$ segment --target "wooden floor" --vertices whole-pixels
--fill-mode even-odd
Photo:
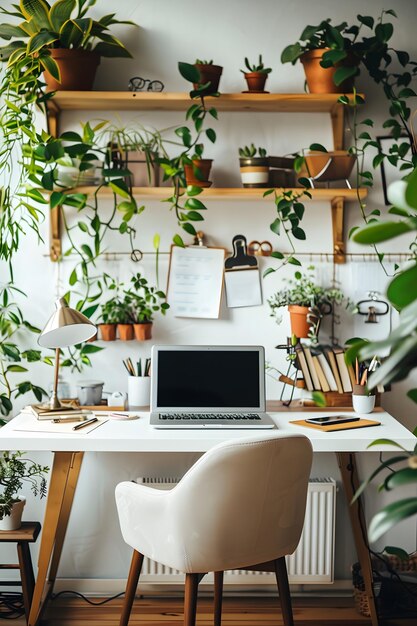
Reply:
[[[80,598],[60,597],[49,604],[42,626],[118,626],[122,600],[118,599],[99,607],[91,606]],[[370,626],[370,621],[356,612],[351,599],[345,598],[294,598],[293,603],[295,626]],[[277,599],[272,598],[228,597],[224,599],[223,618],[223,626],[283,626]],[[182,598],[163,598],[150,596],[136,600],[132,613],[129,626],[178,626],[182,624]],[[198,605],[197,626],[212,626],[212,605],[209,598],[200,598]],[[409,620],[392,620],[384,622],[384,626],[415,626],[417,622],[416,618]],[[12,621],[17,626],[24,626],[26,622],[22,619]]]

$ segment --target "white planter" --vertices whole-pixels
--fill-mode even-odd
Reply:
[[[19,501],[14,504],[12,508],[11,514],[4,516],[2,520],[0,520],[0,531],[11,531],[19,529],[21,526],[21,520],[24,507],[26,503],[25,497],[19,494]]]
[[[372,412],[375,406],[375,395],[360,395],[352,394],[352,402],[354,411],[357,413],[367,414]]]
[[[139,376],[130,376],[128,379],[128,405],[129,409],[134,409],[142,407],[148,407],[150,403],[150,382],[151,380],[149,376],[137,377]]]

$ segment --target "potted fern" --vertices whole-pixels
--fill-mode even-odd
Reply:
[[[242,69],[241,71],[244,75],[248,88],[248,93],[265,93],[265,84],[269,74],[273,70],[270,68],[266,68],[263,63],[262,59],[262,55],[259,55],[258,63],[252,64],[248,61],[250,60],[245,56],[245,63],[246,69]]]
[[[59,0],[51,5],[45,0],[21,0],[18,5],[14,4],[12,10],[1,8],[1,13],[19,19],[18,23],[4,23],[0,25],[0,38],[10,42],[0,49],[1,59],[7,62],[9,71],[15,68],[17,73],[21,72],[21,68],[29,68],[25,73],[27,87],[35,89],[42,71],[47,87],[47,91],[64,90],[90,90],[93,84],[96,70],[102,57],[124,57],[131,58],[131,55],[122,43],[109,32],[110,27],[120,24],[135,25],[129,21],[121,21],[114,19],[114,14],[107,15],[97,20],[87,16],[89,8],[95,4],[95,0]],[[30,81],[31,76],[35,81]]]
[[[23,458],[23,452],[18,451],[14,452],[4,451],[0,457],[0,487],[2,490],[0,493],[0,531],[9,531],[18,529],[21,525],[21,519],[26,500],[20,493],[22,487],[24,482],[28,482],[34,495],[43,498],[46,494],[46,483],[45,474],[49,471],[49,467],[38,464],[29,459]]]
[[[268,186],[269,172],[269,162],[266,149],[259,147],[257,149],[253,143],[249,146],[246,146],[239,148],[239,154],[240,170],[243,187],[248,188],[263,188]]]

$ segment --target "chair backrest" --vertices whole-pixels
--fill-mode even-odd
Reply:
[[[167,511],[175,540],[181,537],[183,544],[181,548],[186,559],[186,572],[198,572],[232,569],[264,562],[292,553],[296,548],[300,538],[303,526],[309,475],[312,461],[312,448],[309,439],[302,435],[285,435],[276,434],[239,439],[222,443],[209,451],[192,467],[168,496],[169,504]]]

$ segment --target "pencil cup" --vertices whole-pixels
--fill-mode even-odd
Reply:
[[[128,405],[129,409],[135,409],[141,407],[146,407],[150,405],[150,376],[130,376],[128,379]]]
[[[366,414],[372,412],[375,406],[375,394],[373,393],[371,394],[365,385],[353,385],[353,389],[352,400],[353,408],[356,413],[361,413]]]

